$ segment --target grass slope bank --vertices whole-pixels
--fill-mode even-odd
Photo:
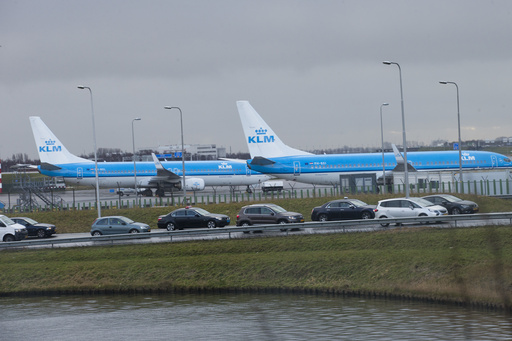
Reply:
[[[66,293],[75,293],[201,290],[273,290],[342,293],[370,293],[385,296],[402,296],[422,299],[492,305],[509,308],[512,291],[512,230],[507,227],[488,227],[465,229],[440,229],[431,228],[400,229],[370,233],[315,235],[139,245],[13,251],[5,250],[0,252],[0,295]]]

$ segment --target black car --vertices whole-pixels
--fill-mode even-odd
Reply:
[[[479,210],[479,206],[475,202],[461,199],[452,195],[446,194],[437,194],[423,197],[423,199],[427,200],[435,204],[445,207],[448,211],[448,213],[454,215],[458,214],[462,214],[477,213]]]
[[[28,232],[28,236],[36,236],[40,238],[48,237],[56,233],[56,229],[55,225],[51,224],[43,223],[39,223],[33,219],[25,217],[15,217],[11,218],[14,222],[19,224],[25,226]]]
[[[230,224],[230,219],[227,215],[211,213],[201,208],[196,208],[188,207],[186,208],[178,209],[169,213],[170,214],[159,216],[157,224],[158,228],[165,228],[169,231],[186,228],[208,228],[223,227]]]
[[[376,216],[374,210],[376,206],[374,205],[369,205],[361,200],[345,198],[331,201],[326,203],[321,206],[313,208],[311,215],[311,221],[344,220],[367,219],[372,219]]]

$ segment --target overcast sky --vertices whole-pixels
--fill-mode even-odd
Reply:
[[[92,87],[98,147],[132,151],[132,118],[142,117],[135,125],[136,148],[155,148],[160,145],[181,143],[179,111],[164,110],[164,106],[179,106],[183,111],[185,144],[216,144],[233,152],[248,151],[236,108],[236,100],[248,100],[285,143],[299,149],[328,148],[347,146],[380,147],[380,106],[384,101],[391,104],[384,108],[384,140],[402,145],[399,72],[397,67],[382,65],[383,60],[399,62],[402,73],[407,140],[428,143],[435,139],[457,140],[456,86],[439,84],[440,80],[454,81],[459,85],[462,139],[493,139],[500,136],[512,136],[511,104],[512,82],[512,1],[364,1],[360,0],[332,1],[263,0],[147,1],[1,0],[0,6],[0,109],[2,120],[0,139],[0,158],[9,158],[16,152],[38,159],[28,117],[39,115],[73,154],[92,153],[93,145],[89,91],[76,89],[81,84]]]

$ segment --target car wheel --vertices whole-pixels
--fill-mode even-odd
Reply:
[[[170,222],[167,225],[167,231],[172,231],[176,230],[176,227],[174,223]]]
[[[389,225],[389,223],[381,223],[381,226],[384,227],[388,227]],[[386,216],[383,216],[379,217],[379,219],[385,219],[388,217]]]
[[[451,213],[452,215],[456,215],[461,214],[461,210],[460,209],[455,207],[456,208],[453,208]]]
[[[422,214],[419,215],[419,217],[426,217],[427,215],[422,213]],[[424,223],[429,224],[432,223],[428,221]]]
[[[216,224],[215,221],[211,220],[207,222],[207,227],[210,229],[216,228]]]
[[[365,212],[367,211],[363,212],[362,211],[361,219],[371,219],[372,217],[371,213],[369,212]]]
[[[119,196],[123,197],[121,196],[124,196],[124,194],[125,193],[121,192],[120,191]]]
[[[94,236],[100,236],[103,234],[99,231],[95,231],[91,234]]]
[[[38,230],[37,231],[37,237],[39,238],[43,238],[47,235],[46,234],[45,230],[40,229]]]
[[[129,231],[129,233],[134,234],[138,233],[140,232],[136,229],[133,229]]]
[[[15,240],[14,236],[9,234],[7,235],[3,238],[4,242],[11,242]]]
[[[328,219],[327,215],[323,214],[322,213],[319,217],[319,221],[323,222],[328,220]]]

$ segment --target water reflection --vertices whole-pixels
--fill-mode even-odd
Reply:
[[[369,340],[512,340],[510,317],[500,313],[476,311],[455,307],[396,301],[320,296],[232,294],[212,295],[168,295],[142,296],[75,296],[32,298],[1,298],[0,303],[1,314],[0,329],[0,340],[127,340],[311,340],[332,340],[336,339]]]

